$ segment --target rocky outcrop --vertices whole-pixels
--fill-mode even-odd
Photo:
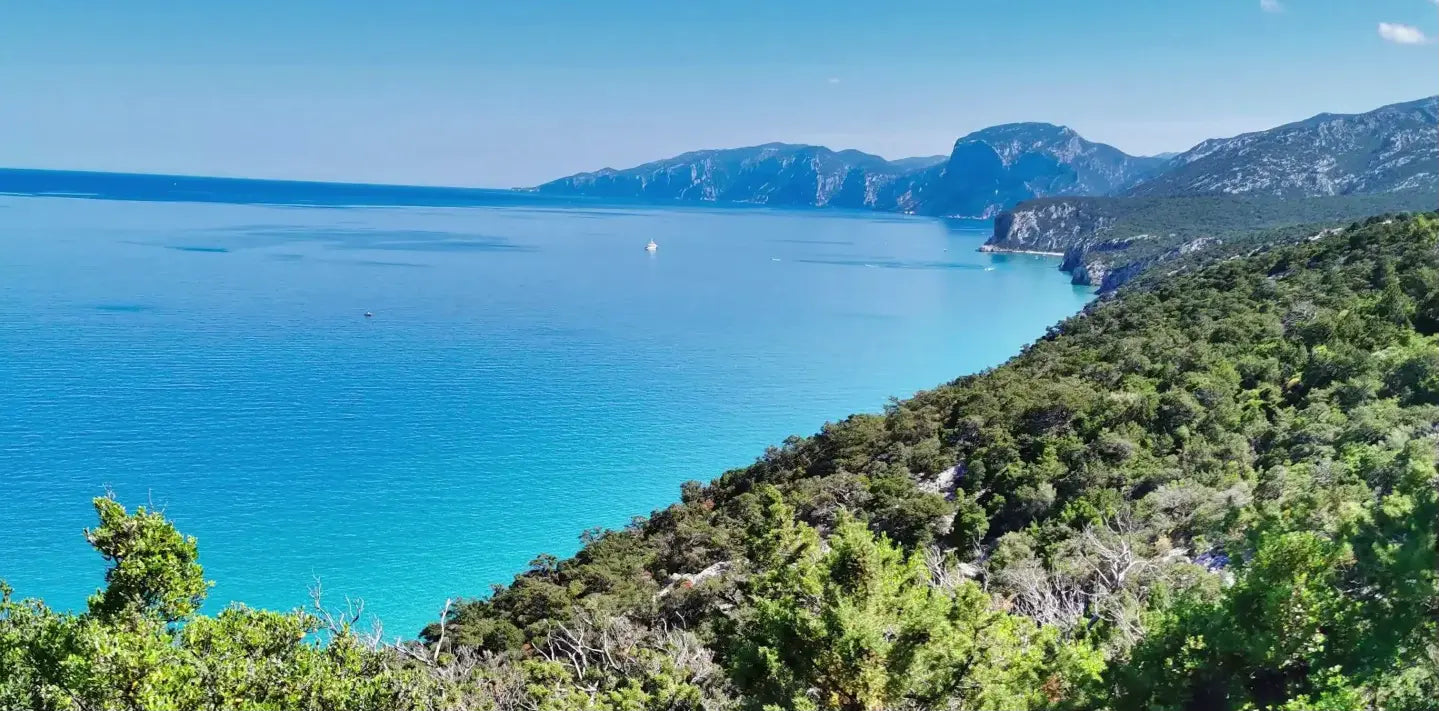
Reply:
[[[733,569],[734,565],[731,561],[722,561],[713,564],[696,573],[677,573],[671,574],[669,581],[658,593],[656,597],[664,597],[679,589],[688,589],[699,585],[711,579],[717,578],[727,574]]]
[[[1112,225],[1116,216],[1094,206],[1090,201],[1079,199],[1066,200],[1036,200],[1000,214],[995,220],[993,235],[984,246],[990,251],[1003,251],[1066,254],[1084,245],[1091,236],[1099,233]]]
[[[1155,264],[1182,256],[1220,242],[1215,238],[1203,237],[1177,243],[1168,242],[1154,235],[1142,234],[1131,237],[1108,239],[1081,246],[1066,252],[1061,268],[1070,274],[1074,284],[1097,287],[1102,294],[1112,291],[1135,277]],[[1132,251],[1135,245],[1142,241],[1173,245],[1158,251],[1151,251],[1141,256]]]

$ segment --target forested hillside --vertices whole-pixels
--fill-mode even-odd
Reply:
[[[1323,237],[1143,279],[1068,320],[1006,364],[785,442],[748,467],[683,487],[681,501],[619,531],[590,532],[574,558],[539,557],[510,585],[454,606],[414,644],[383,645],[354,631],[347,616],[234,609],[210,619],[194,615],[205,590],[194,541],[181,538],[161,517],[98,500],[101,523],[88,537],[113,566],[105,585],[82,614],[65,614],[7,595],[0,611],[0,708],[357,708],[436,707],[527,709],[1428,709],[1439,696],[1439,594],[1436,549],[1439,418],[1439,221],[1427,216],[1376,219]]]

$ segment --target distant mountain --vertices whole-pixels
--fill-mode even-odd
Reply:
[[[795,206],[875,207],[877,192],[903,175],[943,161],[945,157],[911,158],[890,162],[878,156],[854,150],[835,151],[819,146],[772,143],[753,147],[697,151],[623,170],[610,169],[578,174],[540,185],[535,190],[544,193],[632,199],[754,203]]]
[[[745,148],[697,151],[623,170],[608,169],[566,177],[534,188],[541,193],[662,201],[741,202],[773,205],[857,208],[940,216],[993,217],[1023,202],[1039,198],[1079,196],[1159,197],[1241,195],[1295,198],[1439,190],[1439,100],[1433,97],[1354,115],[1325,114],[1269,130],[1204,141],[1187,152],[1149,157],[1131,156],[1111,146],[1086,140],[1070,128],[1044,123],[1016,123],[990,127],[959,138],[948,157],[911,158],[893,161],[855,150],[836,151],[817,146],[774,143]]]
[[[1023,200],[1042,197],[1076,195],[1108,195],[1128,188],[1166,165],[1163,159],[1131,156],[1111,146],[1088,141],[1069,128],[1045,123],[1014,123],[984,129],[958,139],[947,161],[908,178],[910,193],[897,196],[891,209],[929,215],[989,217]]]
[[[1165,196],[1239,194],[1297,197],[1379,193],[1412,189],[1439,190],[1439,96],[1391,105],[1358,115],[1321,114],[1306,120],[1231,138],[1207,140],[1170,160],[1163,172],[1128,191],[1134,196]]]
[[[928,156],[898,159],[890,162],[891,165],[897,168],[901,168],[907,172],[919,170],[926,168],[945,162],[949,157],[945,155]]]
[[[1321,230],[1374,214],[1411,211],[1431,211],[1439,206],[1439,98],[1433,97],[1353,115],[1322,114],[1296,123],[1225,139],[1211,139],[1164,161],[1160,170],[1120,195],[1023,201],[996,217],[994,234],[984,248],[996,251],[1040,251],[1065,255],[1061,266],[1076,282],[1111,290],[1157,264],[1178,259],[1198,250],[1239,249],[1255,244],[1309,236]]]
[[[1161,159],[1132,157],[1110,146],[1089,142],[1070,129],[1040,122],[995,126],[958,139],[950,155],[889,161],[857,150],[833,151],[824,147],[775,143],[745,148],[697,151],[623,170],[608,169],[574,175],[538,186],[537,192],[633,199],[756,203],[773,205],[863,208],[931,215],[989,217],[1017,202],[1030,198],[1061,195],[1108,194],[1130,187],[1165,164]]]

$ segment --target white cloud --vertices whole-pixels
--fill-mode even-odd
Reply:
[[[1387,41],[1399,44],[1414,45],[1427,43],[1428,39],[1420,29],[1407,25],[1395,23],[1381,22],[1378,26],[1378,32],[1381,38]]]
[[[1276,13],[1283,12],[1284,8],[1280,0],[1259,0],[1259,6],[1262,11],[1270,13]],[[1439,0],[1434,1],[1439,2]]]
[[[827,79],[827,83],[832,85],[841,83],[841,80],[837,77],[831,77]]]

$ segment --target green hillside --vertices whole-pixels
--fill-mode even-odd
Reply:
[[[156,514],[130,514],[104,499],[91,541],[113,566],[104,588],[79,615],[8,596],[0,610],[0,708],[1003,709],[1429,709],[1439,694],[1439,601],[1435,448],[1439,434],[1439,221],[1428,215],[1375,220],[1337,233],[1139,281],[1061,324],[1008,363],[769,449],[754,465],[683,487],[681,501],[622,530],[588,533],[574,558],[539,557],[511,584],[452,608],[417,644],[383,645],[358,633],[344,616],[231,610],[211,619],[194,615],[205,589],[195,546]]]

